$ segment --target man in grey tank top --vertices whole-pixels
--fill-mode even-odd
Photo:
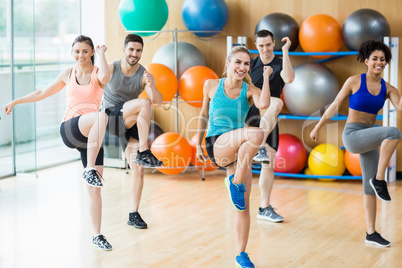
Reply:
[[[141,195],[143,187],[144,171],[143,166],[150,167],[157,167],[163,165],[151,152],[148,147],[148,135],[151,118],[151,101],[156,105],[161,105],[163,100],[161,94],[156,87],[154,78],[139,62],[143,49],[143,41],[140,36],[133,34],[129,34],[125,39],[123,50],[124,54],[124,58],[108,65],[112,76],[110,80],[105,86],[102,107],[109,116],[108,127],[107,129],[110,134],[118,136],[132,172],[133,185],[132,191],[133,197],[132,210],[129,214],[128,224],[140,229],[146,229],[147,225],[143,220],[138,212]],[[144,89],[151,100],[138,97]]]

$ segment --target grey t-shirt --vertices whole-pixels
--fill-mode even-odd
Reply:
[[[138,98],[142,91],[143,91],[142,82],[144,71],[146,70],[140,63],[137,71],[132,76],[128,77],[123,75],[121,71],[120,64],[120,60],[118,60],[113,62],[113,72],[112,76],[110,80],[106,85],[104,89],[103,99],[102,104],[102,110],[105,110],[107,108],[111,109],[130,100]]]

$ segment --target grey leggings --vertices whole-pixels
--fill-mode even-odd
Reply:
[[[393,140],[394,139],[401,139],[401,133],[397,127],[376,127],[372,125],[357,123],[347,123],[345,126],[342,137],[345,148],[351,153],[360,154],[360,161],[362,169],[363,184],[364,194],[369,195],[373,195],[375,194],[369,183],[369,179],[373,178],[377,173],[379,158],[379,147],[385,139]]]

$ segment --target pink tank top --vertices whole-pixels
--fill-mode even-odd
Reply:
[[[66,89],[66,108],[63,121],[67,121],[73,118],[87,113],[98,112],[100,109],[101,101],[103,90],[97,81],[97,77],[96,74],[98,69],[95,65],[91,74],[91,80],[89,84],[85,85],[79,85],[77,82],[75,72],[77,66],[74,66],[69,80]]]

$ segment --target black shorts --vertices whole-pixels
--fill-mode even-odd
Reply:
[[[124,103],[119,105],[112,109],[107,108],[105,111],[109,118],[108,123],[107,130],[109,133],[118,137],[120,141],[123,151],[125,151],[131,137],[137,140],[139,140],[139,138],[137,124],[134,124],[130,129],[126,129],[125,123],[124,122],[122,110]]]
[[[223,134],[219,134],[221,135],[217,135],[208,137],[205,138],[206,150],[211,161],[217,166],[223,168],[225,168],[230,165],[237,161],[235,161],[225,166],[219,166],[215,161],[213,149],[215,141]]]
[[[261,117],[260,114],[259,109],[254,106],[256,105],[252,105],[250,108],[246,118],[245,124],[249,126],[255,127],[259,127]],[[275,150],[277,151],[278,150],[279,142],[279,131],[278,124],[277,122],[274,128],[267,138],[266,143]]]
[[[88,138],[86,137],[80,132],[78,123],[81,116],[79,116],[71,119],[62,123],[60,127],[60,134],[63,141],[66,146],[73,149],[77,149],[80,153],[82,163],[85,169],[87,166],[87,152]],[[103,146],[101,146],[100,150],[97,156],[95,165],[103,166],[104,153]]]

